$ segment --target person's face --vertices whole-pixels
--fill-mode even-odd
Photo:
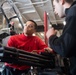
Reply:
[[[62,2],[62,0],[58,0],[60,1],[58,2],[55,0],[53,0],[54,10],[55,14],[56,14],[61,18],[63,18],[65,15],[64,11],[65,13],[64,8]]]
[[[24,31],[23,29],[24,34],[28,35],[32,35],[35,31],[35,24],[33,22],[29,21],[27,21],[24,27]]]

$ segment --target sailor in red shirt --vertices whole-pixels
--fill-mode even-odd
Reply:
[[[38,36],[34,36],[32,35],[35,31],[36,33],[37,25],[33,20],[28,20],[25,25],[24,28],[23,33],[19,35],[17,35],[11,36],[9,40],[8,41],[8,42],[7,46],[10,47],[14,47],[18,49],[25,50],[25,51],[39,53],[44,51],[44,47],[45,48],[48,46],[44,43],[46,42],[43,42]],[[26,74],[28,71],[30,67],[31,66],[23,65],[19,65],[13,64],[5,63],[5,69],[8,69],[8,71],[6,70],[2,73],[6,73],[3,75],[7,75],[9,72],[9,75],[22,75],[24,72]]]

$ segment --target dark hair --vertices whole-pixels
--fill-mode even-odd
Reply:
[[[37,29],[37,23],[36,22],[32,20],[27,20],[33,22],[35,26],[36,31]]]
[[[66,0],[66,2],[71,3],[74,1],[72,0]]]
[[[64,0],[68,3],[72,3],[74,1],[72,0]],[[55,0],[58,2],[59,2],[59,0]]]

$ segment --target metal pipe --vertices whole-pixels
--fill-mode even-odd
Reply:
[[[11,63],[17,64],[21,64],[19,65],[23,64],[26,65],[24,64],[31,66],[32,65],[33,66],[46,67],[53,67],[54,61],[53,63],[53,58],[52,57],[48,58],[50,56],[45,55],[47,56],[37,54],[33,54],[19,49],[14,48],[4,47],[2,48],[3,47],[1,47],[0,51],[1,49],[0,54],[1,54],[3,55],[0,56],[0,61],[3,62],[7,62],[13,64]],[[3,54],[2,54],[2,50],[3,50]],[[50,60],[50,58],[51,58],[51,59]]]
[[[48,2],[50,0],[45,0],[47,1],[38,2],[26,4],[23,6],[26,6],[38,4],[42,4]],[[23,4],[25,2],[20,3],[22,2],[14,2],[14,4]]]
[[[49,59],[45,59],[33,56],[29,55],[25,54],[27,53],[23,54],[14,52],[8,51],[5,50],[3,55],[6,57],[11,57],[20,59],[24,59],[25,61],[26,57],[29,61],[29,59],[33,60],[37,62],[46,62],[50,63],[51,60]]]
[[[42,55],[36,54],[31,53],[23,50],[18,49],[11,47],[13,48],[9,47],[4,47],[5,50],[14,52],[18,53],[16,52],[29,55],[42,58],[44,59],[48,59],[48,57]]]
[[[13,57],[11,53],[4,53],[4,55],[7,55],[0,58],[1,59],[1,62],[7,62],[12,64],[13,63],[13,64],[17,64],[20,65],[22,64],[25,65],[25,64],[31,66],[32,65],[32,66],[38,66],[38,67],[52,67],[53,63],[50,62],[44,62],[44,61],[37,60],[35,59],[35,60],[32,60],[32,59],[28,59],[28,58],[22,58],[21,56],[20,58],[17,58],[15,54],[14,55]],[[10,55],[10,56],[9,56]],[[36,60],[36,61],[35,61]]]
[[[48,46],[46,34],[48,27],[47,28],[48,24],[47,19],[47,14],[45,10],[44,15],[44,32],[45,42]]]

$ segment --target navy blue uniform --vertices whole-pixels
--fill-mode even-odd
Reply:
[[[54,51],[62,56],[67,57],[70,59],[70,71],[72,75],[76,75],[76,0],[71,6],[70,8],[65,10],[66,16],[65,22],[66,20],[66,25],[63,30],[62,35],[59,37],[58,37],[55,35],[51,36],[49,39],[49,44],[50,46]]]

